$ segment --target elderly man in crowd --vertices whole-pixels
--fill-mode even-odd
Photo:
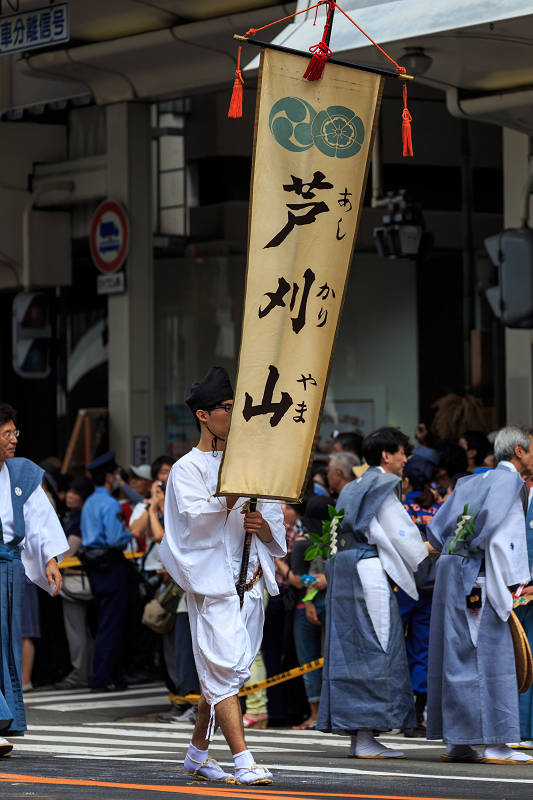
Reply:
[[[0,673],[0,736],[22,736],[27,728],[23,701],[21,668],[22,652],[21,618],[25,573],[36,584],[54,597],[61,591],[62,579],[57,565],[69,547],[56,514],[42,487],[44,471],[28,459],[14,457],[19,435],[16,425],[16,411],[6,403],[0,403],[0,642],[2,665]],[[0,738],[0,756],[8,755],[14,747],[5,738]]]
[[[506,743],[520,741],[519,706],[515,659],[509,619],[513,606],[513,599],[508,587],[529,582],[531,575],[529,566],[525,524],[527,497],[525,478],[533,474],[533,430],[523,426],[509,425],[501,430],[496,439],[494,449],[498,465],[495,470],[459,479],[454,492],[427,527],[429,542],[442,553],[437,566],[430,634],[428,692],[428,715],[427,738],[445,741],[446,751],[440,759],[453,762],[481,762],[506,765],[533,764],[531,753],[514,752]],[[484,753],[471,749],[470,744],[485,744]]]

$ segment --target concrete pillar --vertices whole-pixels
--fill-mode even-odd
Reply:
[[[153,437],[153,345],[153,259],[151,210],[150,107],[146,104],[122,103],[107,107],[108,198],[121,202],[129,214],[130,230],[130,244],[126,264],[126,293],[108,296],[109,350],[109,392],[110,444],[117,454],[117,461],[123,465],[132,463],[132,436],[139,435]]]
[[[533,365],[532,330],[505,329],[506,370],[506,415],[508,423],[533,424]],[[522,192],[531,167],[531,141],[529,136],[504,127],[503,131],[504,165],[504,228],[520,226]]]

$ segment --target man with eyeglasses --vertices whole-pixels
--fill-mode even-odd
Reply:
[[[44,471],[26,458],[14,458],[20,431],[16,429],[16,411],[8,404],[0,402],[0,645],[2,664],[0,674],[0,756],[7,756],[14,747],[3,736],[23,736],[26,726],[22,689],[22,643],[21,618],[25,576],[55,597],[62,589],[62,578],[57,564],[69,547],[56,514],[42,487]]]
[[[247,499],[234,496],[221,498],[214,497],[233,404],[233,391],[226,369],[215,365],[201,383],[192,384],[185,400],[194,415],[201,435],[199,444],[173,466],[167,484],[165,508],[165,535],[158,555],[170,574],[186,592],[195,661],[203,693],[198,704],[198,715],[192,739],[184,764],[186,772],[198,778],[250,785],[272,783],[272,774],[256,764],[244,740],[242,714],[237,696],[241,687],[250,677],[250,667],[261,645],[264,619],[264,587],[272,595],[279,594],[274,575],[274,558],[286,555],[285,530],[280,503],[258,502],[255,512],[246,511]],[[234,757],[235,776],[226,773],[209,757],[208,746],[219,724]],[[246,532],[253,533],[243,607],[236,592]]]

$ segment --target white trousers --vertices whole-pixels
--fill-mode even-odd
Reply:
[[[381,564],[380,559],[376,557],[358,560],[357,568],[363,588],[366,603],[371,621],[378,639],[384,651],[387,652],[390,629],[390,588],[386,574]]]
[[[227,597],[211,597],[188,593],[187,599],[194,657],[201,687],[207,701],[211,707],[237,693],[250,676],[250,668],[261,645],[263,633],[264,617],[264,581],[262,577],[250,591],[245,593],[242,612],[237,594]]]

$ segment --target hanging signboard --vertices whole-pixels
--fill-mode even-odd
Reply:
[[[31,49],[40,48],[69,41],[70,36],[69,27],[69,7],[67,2],[51,4],[43,8],[33,9],[23,13],[9,14],[0,16],[0,55],[4,55],[22,50],[26,51]]]
[[[261,57],[256,114],[244,320],[233,411],[216,494],[298,500],[302,495],[316,445],[336,337],[360,215],[384,81],[381,75],[329,63],[320,82],[301,80],[309,59],[296,55],[263,48]]]

